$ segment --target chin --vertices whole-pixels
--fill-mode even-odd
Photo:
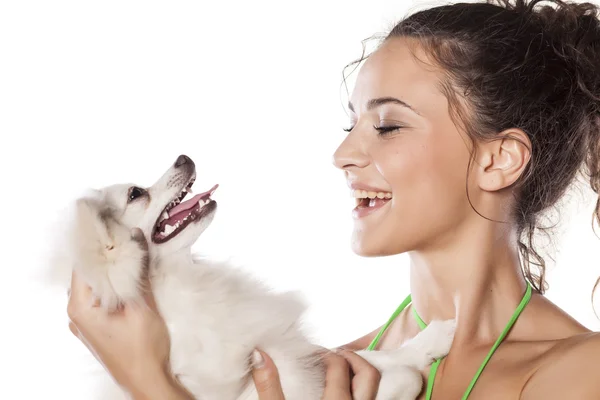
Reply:
[[[363,257],[380,257],[401,254],[413,250],[417,244],[412,237],[410,241],[399,232],[392,232],[386,233],[385,229],[380,228],[368,229],[370,230],[359,229],[355,229],[352,234],[351,245],[352,251],[356,254]],[[394,237],[394,240],[389,240]]]
[[[386,251],[386,247],[384,242],[376,238],[370,237],[366,237],[366,235],[354,233],[352,238],[352,242],[351,247],[353,252],[358,255],[364,257],[377,257],[389,255],[394,254]]]

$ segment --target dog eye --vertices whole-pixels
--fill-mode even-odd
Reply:
[[[140,197],[146,194],[146,192],[144,189],[137,187],[132,187],[129,189],[128,198],[128,202],[131,202]]]

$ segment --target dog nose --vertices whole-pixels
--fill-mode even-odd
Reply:
[[[177,159],[174,165],[176,168],[181,166],[187,163],[192,163],[192,161],[188,156],[184,155],[180,155]]]

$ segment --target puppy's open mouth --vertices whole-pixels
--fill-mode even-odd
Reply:
[[[198,194],[187,200],[183,201],[187,194],[191,193],[191,189],[195,179],[195,174],[179,195],[169,202],[157,220],[152,232],[152,241],[156,243],[163,243],[171,239],[176,236],[186,228],[191,223],[199,220],[213,211],[216,207],[216,202],[210,198],[219,185],[213,186],[210,190],[200,194]]]

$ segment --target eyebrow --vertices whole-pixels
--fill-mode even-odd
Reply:
[[[372,109],[388,103],[396,104],[407,108],[419,115],[422,115],[418,111],[405,102],[399,99],[392,97],[383,97],[379,98],[375,98],[368,101],[367,106],[367,111]],[[347,107],[353,112],[355,112],[354,107],[350,101]]]

